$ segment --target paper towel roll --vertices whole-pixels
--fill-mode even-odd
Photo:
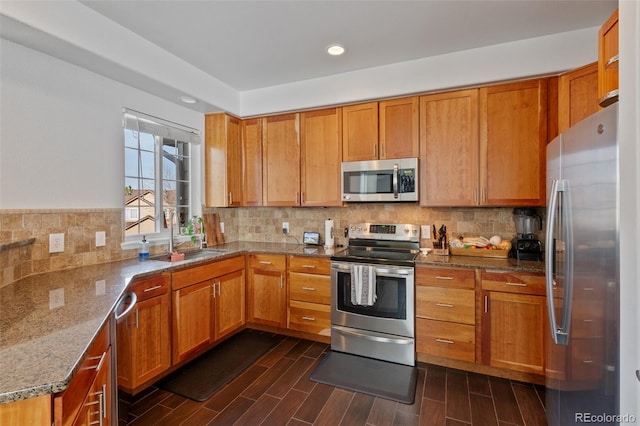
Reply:
[[[334,221],[330,219],[326,219],[328,220],[325,220],[325,247],[330,248],[334,247]]]

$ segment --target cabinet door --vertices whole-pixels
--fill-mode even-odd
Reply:
[[[599,31],[598,43],[599,47],[598,64],[598,74],[599,78],[598,85],[599,104],[604,107],[617,100],[617,90],[619,86],[618,61],[617,59],[619,51],[619,37],[618,10],[617,8],[602,26]]]
[[[276,327],[286,327],[286,299],[285,276],[284,271],[275,270],[257,269],[251,268],[249,274],[248,286],[249,296],[248,311],[249,321],[268,325]]]
[[[544,333],[546,310],[545,297],[541,296],[485,291],[483,295],[485,299],[485,309],[482,321],[483,357],[483,362],[488,365],[535,374],[544,374]]]
[[[338,206],[342,205],[341,198],[340,178],[342,154],[342,110],[337,108],[301,113],[301,201],[302,206]]]
[[[420,204],[424,206],[471,206],[479,204],[479,154],[478,131],[478,89],[473,89],[420,97],[420,172],[421,184]]]
[[[392,159],[412,157],[418,157],[419,153],[419,97],[411,97],[379,102],[379,159]]]
[[[347,106],[342,108],[343,120],[343,161],[357,161],[378,159],[378,102],[369,103]]]
[[[136,310],[124,321],[117,325],[118,375],[118,384],[125,389],[130,391],[147,381],[151,380],[171,367],[170,293],[165,293],[164,295],[140,301],[136,305]]]
[[[212,328],[214,311],[213,310],[213,282],[209,280],[173,291],[173,361],[174,365],[187,358],[214,341]]]
[[[216,312],[215,319],[215,339],[218,340],[226,336],[232,332],[242,327],[245,323],[245,277],[244,270],[240,270],[222,276],[216,279],[217,292],[215,295],[215,308]]]
[[[242,192],[243,172],[242,146],[240,136],[240,119],[224,114],[211,114],[205,116],[205,187],[206,205],[225,207],[242,205]]]
[[[299,114],[289,114],[264,118],[263,127],[263,202],[265,206],[299,206],[300,184],[300,151],[298,126]]]
[[[562,132],[585,118],[598,111],[598,72],[597,63],[593,63],[588,65],[561,75],[558,82],[558,131]]]
[[[545,187],[546,160],[547,86],[546,80],[542,79],[480,88],[480,204],[495,206],[540,206],[546,204]]]
[[[243,174],[243,196],[244,206],[262,206],[262,119],[256,118],[254,119],[243,120],[242,125],[242,141],[244,157]]]

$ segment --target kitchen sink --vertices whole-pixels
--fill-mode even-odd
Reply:
[[[206,249],[187,251],[183,253],[178,253],[184,255],[184,259],[177,260],[173,260],[173,262],[191,260],[205,258],[213,258],[218,255],[225,254],[229,251],[222,249],[216,249],[206,248]],[[172,262],[170,254],[164,254],[157,257],[152,258],[155,260],[165,261],[168,262]]]

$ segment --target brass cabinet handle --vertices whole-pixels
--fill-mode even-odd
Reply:
[[[447,339],[436,338],[435,341],[439,342],[440,343],[453,344],[454,342],[454,341]]]

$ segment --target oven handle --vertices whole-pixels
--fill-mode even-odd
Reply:
[[[371,335],[363,333],[360,333],[351,329],[349,329],[333,325],[332,330],[344,335],[352,336],[360,338],[367,340],[384,343],[390,343],[406,345],[410,345],[414,344],[414,339],[408,338],[391,338]]]
[[[376,275],[382,276],[397,277],[405,277],[412,274],[413,270],[405,268],[382,268],[376,267],[375,270]],[[351,268],[349,265],[339,264],[334,263],[331,268],[344,272],[351,272]]]

